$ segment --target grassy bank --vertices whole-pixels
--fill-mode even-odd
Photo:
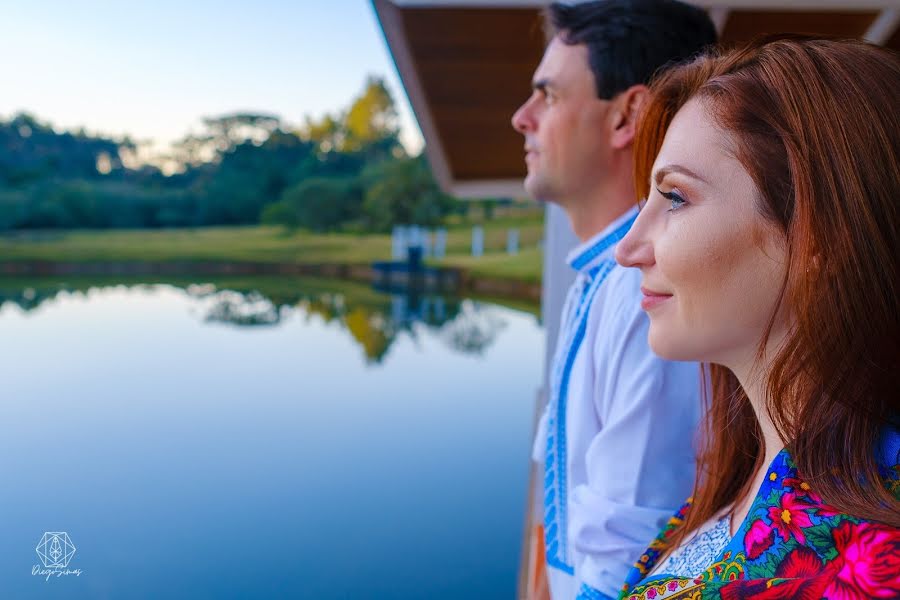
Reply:
[[[257,262],[291,264],[364,264],[391,258],[391,243],[389,235],[317,234],[305,232],[287,232],[277,227],[254,226],[167,230],[70,231],[22,232],[0,236],[0,261],[104,262],[143,261],[150,262],[193,261]],[[540,218],[501,218],[485,223],[485,255],[478,258],[470,257],[471,225],[459,225],[448,228],[447,257],[433,264],[464,268],[475,277],[505,279],[535,283],[540,281],[541,262],[538,244],[544,231]],[[510,256],[505,253],[506,233],[511,226],[520,230],[520,251],[518,255]]]

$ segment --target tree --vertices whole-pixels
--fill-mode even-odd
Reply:
[[[48,124],[42,123],[28,113],[20,113],[6,123],[0,122],[0,184],[12,187],[25,186],[42,180],[75,178],[96,180],[121,174],[122,166],[119,156],[119,143],[114,140],[96,136],[91,136],[84,133],[74,134],[68,132],[58,133]],[[105,157],[104,169],[98,169],[98,159]]]
[[[317,121],[307,116],[305,125],[300,132],[300,136],[304,139],[312,142],[316,145],[320,152],[330,152],[342,148],[345,137],[345,133],[341,116],[335,117],[329,114],[327,114]]]
[[[219,163],[212,166],[203,178],[198,180],[196,187],[202,198],[203,221],[207,223],[237,224],[258,222],[264,206],[280,199],[285,189],[295,181],[294,171],[309,160],[314,153],[313,144],[304,141],[295,135],[278,130],[272,133],[264,143],[257,145],[250,141],[245,141],[223,155]]]
[[[303,138],[317,144],[320,153],[338,152],[346,154],[357,153],[364,155],[367,160],[381,160],[392,157],[399,157],[403,155],[402,147],[399,142],[399,125],[397,111],[392,97],[383,80],[379,77],[369,76],[361,94],[353,99],[348,109],[335,115],[327,114],[319,120],[308,118],[300,133]]]
[[[366,169],[363,174],[362,179],[366,188],[363,211],[367,224],[375,230],[386,231],[396,224],[415,224],[427,226],[435,226],[454,209],[457,201],[441,191],[435,181],[424,157],[396,159],[379,163]]]
[[[387,140],[396,142],[399,131],[398,117],[392,96],[381,78],[369,76],[362,94],[352,102],[346,117],[346,125],[347,137],[345,150],[352,151],[361,151],[366,147]]]
[[[262,224],[269,225],[279,225],[290,231],[296,230],[300,226],[299,215],[291,203],[284,201],[277,201],[269,204],[265,206],[261,214],[260,220]]]
[[[335,230],[347,222],[358,218],[362,195],[357,182],[353,180],[321,177],[307,179],[286,190],[279,203],[285,206],[271,209],[267,214],[268,218],[285,217],[288,208],[294,212],[296,225],[318,231]],[[279,223],[290,227],[291,220],[287,218]]]
[[[377,311],[370,310],[363,306],[357,306],[345,315],[344,324],[353,337],[363,348],[368,363],[381,363],[395,337],[395,333],[385,318]]]
[[[0,229],[48,227],[79,228],[199,226],[264,222],[323,230],[339,228],[349,221],[362,221],[364,193],[367,189],[368,222],[383,230],[393,222],[436,223],[443,217],[448,200],[434,185],[426,164],[408,160],[398,140],[399,125],[393,98],[382,78],[369,76],[361,90],[344,108],[312,121],[293,133],[286,128],[278,116],[261,112],[235,112],[202,119],[202,126],[173,145],[171,154],[156,154],[151,142],[109,138],[84,131],[62,132],[24,112],[0,123]]]
[[[173,160],[184,168],[198,166],[204,163],[216,162],[240,145],[248,142],[255,145],[261,145],[276,131],[281,128],[281,121],[278,116],[264,113],[231,113],[215,117],[206,117],[202,119],[204,130],[199,133],[192,133],[173,144]]]
[[[281,127],[281,118],[275,115],[262,113],[232,113],[214,117],[205,117],[203,122],[208,132],[218,141],[221,150],[225,151],[247,140],[260,144],[267,140],[273,133]]]

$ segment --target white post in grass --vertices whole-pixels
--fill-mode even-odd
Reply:
[[[446,254],[447,232],[446,228],[439,228],[435,233],[434,253],[434,257],[438,259],[444,258]]]
[[[410,248],[416,247],[417,248],[421,248],[423,244],[421,232],[419,226],[413,225],[407,228],[407,234],[406,239],[407,247]]]
[[[484,229],[480,226],[474,226],[472,232],[472,257],[482,257],[484,250]]]
[[[395,225],[392,230],[392,260],[405,260],[406,256],[406,227],[399,225]]]
[[[517,255],[519,250],[519,229],[509,229],[507,235],[507,253],[510,255]]]

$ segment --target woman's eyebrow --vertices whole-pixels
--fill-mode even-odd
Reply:
[[[679,173],[708,184],[708,181],[693,171],[681,165],[675,164],[669,164],[658,169],[653,176],[653,180],[656,185],[659,185],[666,175],[670,173]]]

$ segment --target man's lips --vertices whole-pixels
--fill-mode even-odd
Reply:
[[[672,294],[654,291],[643,287],[640,288],[643,295],[643,298],[641,302],[641,306],[646,312],[658,306],[671,298]]]

